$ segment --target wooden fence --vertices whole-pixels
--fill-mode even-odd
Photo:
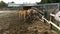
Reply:
[[[50,14],[49,20],[44,17],[42,17],[46,15],[42,15],[40,14],[42,19],[40,19],[41,21],[45,23],[46,22],[50,24],[52,28],[52,26],[53,26],[57,28],[59,31],[60,29],[59,25],[58,27],[59,23],[55,24],[56,23],[52,22],[52,19],[53,21],[52,16],[54,19],[55,15],[54,14]]]

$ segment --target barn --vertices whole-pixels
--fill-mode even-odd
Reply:
[[[35,6],[36,8],[37,4],[18,4],[12,3],[8,3],[8,7],[11,8],[19,8],[24,9],[28,9]]]

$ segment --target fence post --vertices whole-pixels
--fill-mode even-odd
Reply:
[[[59,26],[59,22],[58,21],[57,26]]]
[[[52,29],[52,24],[50,23],[50,29]],[[50,15],[50,21],[52,20],[52,16]],[[51,14],[51,13],[50,13]]]
[[[44,18],[46,18],[46,11],[44,11]],[[44,22],[45,23],[46,23],[45,19]]]

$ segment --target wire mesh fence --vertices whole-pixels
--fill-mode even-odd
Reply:
[[[60,4],[59,3],[50,3],[50,4],[44,4],[42,6],[43,9],[40,8],[41,9],[41,12],[40,13],[41,15],[40,16],[41,16],[41,19],[44,19],[42,18],[44,16],[44,18],[46,18],[49,21],[53,22],[55,24],[60,27],[60,22],[58,17],[59,17],[58,15],[56,16],[57,13],[59,13],[60,11],[59,10],[60,9]],[[41,14],[41,12],[43,12],[43,15]],[[52,15],[50,15],[51,13]],[[59,15],[60,15],[60,14]],[[45,21],[44,22],[45,22]]]

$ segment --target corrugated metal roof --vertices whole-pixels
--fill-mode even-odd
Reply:
[[[12,3],[8,3],[8,7],[15,7],[26,6],[37,6],[37,4],[18,4]]]

